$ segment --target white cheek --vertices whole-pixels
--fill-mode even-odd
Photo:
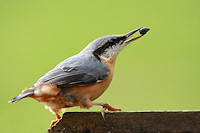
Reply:
[[[107,49],[105,51],[101,56],[108,60],[115,56],[117,56],[120,51],[124,46],[123,44],[121,45],[115,45],[111,47],[110,47]]]

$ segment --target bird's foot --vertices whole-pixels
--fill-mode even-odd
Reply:
[[[106,122],[105,117],[105,111],[106,109],[110,111],[121,111],[121,109],[115,108],[114,108],[108,104],[106,103],[93,103],[93,105],[103,106],[101,107],[103,107],[101,111],[102,116],[105,122]]]
[[[53,120],[51,123],[50,128],[50,132],[52,132],[52,128],[61,118],[61,116],[57,113],[55,113],[57,118],[57,120]]]

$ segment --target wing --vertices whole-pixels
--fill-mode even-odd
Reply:
[[[98,81],[106,79],[108,76],[109,71],[105,64],[99,59],[97,58],[93,55],[82,55],[78,54],[78,55],[73,56],[65,60],[59,64],[53,69],[48,72],[37,81],[35,85],[48,84],[53,84],[60,88],[63,87],[78,85],[89,85],[98,82]]]

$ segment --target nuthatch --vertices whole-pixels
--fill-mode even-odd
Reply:
[[[58,113],[62,108],[67,108],[76,106],[80,106],[82,108],[89,108],[93,105],[98,105],[103,107],[101,112],[104,120],[104,112],[107,108],[110,111],[121,111],[121,109],[117,109],[112,107],[106,103],[93,103],[92,101],[96,99],[102,95],[108,87],[112,80],[113,76],[115,63],[117,56],[121,49],[131,42],[143,36],[150,29],[146,28],[139,28],[123,35],[109,35],[101,37],[93,41],[78,54],[68,58],[59,64],[54,68],[48,72],[37,81],[31,88],[23,90],[22,93],[17,96],[9,101],[10,102],[14,103],[26,97],[30,97],[33,98],[39,102],[45,103],[46,107],[50,109],[57,117],[58,120],[52,121],[50,129],[52,129],[52,126],[56,124],[61,118]],[[129,37],[138,31],[140,32],[140,36],[133,38],[128,40]]]

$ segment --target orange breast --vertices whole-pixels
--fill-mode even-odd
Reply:
[[[103,94],[110,84],[112,80],[113,76],[115,62],[115,58],[112,60],[110,60],[108,61],[102,58],[102,61],[105,63],[109,70],[109,73],[107,79],[103,81],[99,81],[98,83],[92,85],[84,86],[76,86],[71,88],[78,90],[80,94],[80,95],[85,96],[85,97],[90,99],[92,101],[96,99]]]

